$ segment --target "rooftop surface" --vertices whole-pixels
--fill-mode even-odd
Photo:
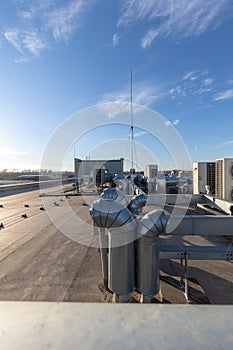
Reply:
[[[86,246],[73,241],[60,232],[50,220],[46,210],[42,210],[44,202],[38,190],[2,197],[0,203],[0,214],[3,227],[0,231],[0,332],[1,349],[7,350],[16,349],[34,350],[45,349],[96,349],[96,345],[113,349],[125,348],[130,349],[140,348],[149,349],[157,347],[161,349],[188,349],[206,348],[231,349],[233,342],[232,332],[233,288],[232,263],[228,261],[189,261],[189,296],[192,304],[188,305],[180,286],[180,271],[179,260],[160,260],[160,272],[161,290],[155,299],[156,304],[139,304],[139,295],[134,291],[131,296],[131,304],[112,304],[112,294],[106,291],[103,286],[99,249]],[[59,217],[63,207],[67,202],[74,212],[91,224],[88,208],[98,195],[78,196],[66,196],[55,191],[46,198],[46,205],[56,211]],[[232,245],[228,237],[162,236],[160,244],[199,245]],[[61,223],[70,219],[60,216]],[[168,205],[164,210],[168,213],[172,210]],[[77,227],[78,232],[83,235],[82,227]],[[191,207],[188,213],[195,214]],[[144,210],[152,209],[151,205]]]
[[[60,232],[49,219],[46,210],[41,210],[43,203],[39,191],[34,191],[2,197],[0,210],[1,220],[4,226],[0,233],[0,300],[23,301],[38,301],[107,302],[112,302],[112,294],[104,290],[102,278],[100,254],[99,249],[80,244],[70,239]],[[233,304],[233,285],[232,262],[228,261],[189,261],[189,290],[191,302],[199,304]],[[161,291],[156,301],[173,304],[184,304],[186,300],[180,286],[180,260],[160,260]],[[51,206],[58,216],[66,202],[75,213],[91,225],[91,219],[89,213],[89,208],[93,200],[97,199],[99,195],[79,196],[67,196],[60,195],[54,190],[53,194],[46,198],[47,205]],[[219,245],[231,245],[230,237],[170,236],[162,236],[160,240],[162,244],[214,246]],[[131,302],[138,302],[138,294],[133,292]],[[168,213],[170,209],[168,205],[164,210]],[[188,213],[195,214],[191,207]],[[60,220],[68,221],[69,217]],[[153,207],[145,207],[145,211]],[[76,230],[84,230],[80,226]],[[27,217],[22,217],[25,213]]]

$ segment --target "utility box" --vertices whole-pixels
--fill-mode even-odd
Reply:
[[[210,193],[214,193],[215,189],[215,162],[194,162],[193,165],[193,193],[196,194],[206,193],[206,186],[209,186],[209,191]]]
[[[144,172],[144,177],[145,175],[148,179],[152,179],[156,177],[157,177],[158,173],[158,165],[154,164],[149,164],[148,166],[147,164]]]
[[[233,158],[222,158],[216,160],[216,197],[228,201],[233,202]]]

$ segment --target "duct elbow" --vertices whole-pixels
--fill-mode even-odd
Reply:
[[[156,235],[158,236],[161,234],[166,234],[167,219],[165,214],[164,211],[156,209],[144,215],[140,220],[138,230],[139,236],[143,236],[152,237],[152,235]]]
[[[136,196],[135,196],[132,198],[128,207],[131,212],[135,215],[140,215],[142,211],[142,209],[146,204],[147,198],[144,194],[140,194]]]
[[[108,200],[113,200],[117,202],[122,204],[123,206],[127,207],[128,203],[126,198],[123,192],[120,190],[116,188],[108,188],[104,190],[100,197],[101,199]]]
[[[128,203],[124,195],[120,190],[113,188],[109,188],[104,191],[99,200],[94,201],[90,210],[90,215],[96,226],[103,228],[111,229],[118,228],[122,227],[126,225],[135,228],[134,218],[131,211],[127,207]]]

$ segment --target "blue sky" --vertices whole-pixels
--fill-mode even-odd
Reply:
[[[165,117],[177,130],[183,139],[190,154],[191,160],[214,160],[220,157],[233,157],[233,0],[185,0],[181,1],[173,0],[65,0],[11,0],[0,2],[0,119],[1,123],[0,152],[0,169],[39,169],[43,152],[54,131],[70,116],[85,108],[105,102],[130,102],[130,70],[133,69],[133,102],[155,110]],[[94,137],[93,132],[83,140],[76,143],[75,150],[76,156],[83,157],[90,151],[88,147]],[[150,147],[145,134],[137,134],[137,141]],[[117,132],[123,134],[114,136],[127,138],[128,132],[118,127]],[[113,145],[108,148],[116,156],[123,156],[122,151],[118,154]],[[103,133],[96,131],[96,142],[104,142],[105,138],[97,137]],[[72,167],[71,154],[67,161],[67,167]]]

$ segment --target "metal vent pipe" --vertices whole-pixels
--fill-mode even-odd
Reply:
[[[100,241],[102,265],[105,287],[107,283],[109,289],[115,294],[116,301],[129,301],[130,294],[135,287],[135,252],[134,245],[136,229],[136,224],[132,213],[126,206],[127,203],[125,198],[119,190],[110,188],[104,191],[104,192],[100,199],[94,202],[90,210],[90,214],[96,226],[100,228]],[[107,247],[109,252],[107,253]]]
[[[135,196],[132,198],[128,207],[131,212],[135,215],[140,215],[142,211],[142,209],[146,204],[147,198],[148,197],[143,194],[138,194],[140,195]]]
[[[139,223],[138,230],[138,235],[141,237],[136,241],[137,247],[137,260],[136,258],[137,280],[136,287],[138,292],[142,294],[141,298],[143,302],[151,302],[153,296],[159,292],[160,281],[159,270],[160,272],[159,259],[159,235],[166,233],[166,226],[167,222],[165,214],[162,210],[153,210],[142,217]]]

